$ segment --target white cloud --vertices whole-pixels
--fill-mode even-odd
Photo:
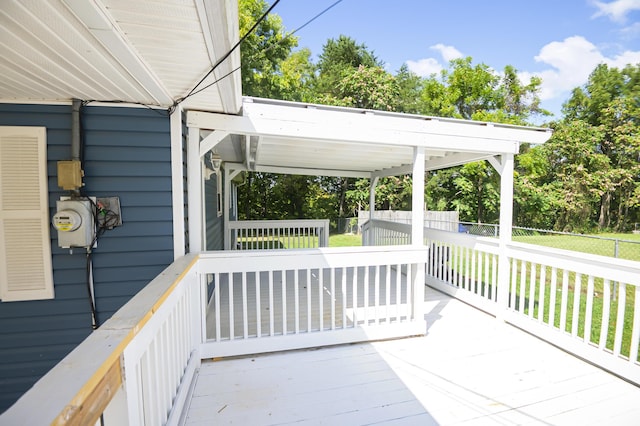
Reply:
[[[418,75],[422,77],[426,77],[434,74],[438,74],[442,71],[443,67],[436,59],[432,58],[427,58],[425,59],[421,59],[417,61],[407,60],[406,63],[409,70]]]
[[[458,59],[463,57],[463,54],[454,47],[452,46],[448,46],[440,43],[429,47],[430,49],[438,51],[441,55],[444,61],[449,62],[454,59]]]
[[[409,70],[420,76],[425,77],[429,76],[433,74],[438,74],[442,71],[444,67],[438,59],[430,57],[428,58],[420,59],[416,61],[408,60],[406,62]],[[448,46],[440,43],[429,47],[431,49],[439,52],[444,62],[448,64],[451,60],[460,58],[464,56],[459,50],[452,46]]]
[[[599,10],[592,17],[608,16],[612,20],[618,22],[624,22],[627,14],[635,10],[640,10],[640,0],[617,0],[607,3],[599,1],[593,1],[593,5]]]
[[[543,78],[540,96],[543,101],[563,96],[573,89],[586,83],[590,74],[598,64],[604,63],[612,67],[621,68],[628,64],[640,62],[640,51],[627,51],[612,57],[607,57],[592,43],[580,36],[573,36],[561,41],[555,41],[543,46],[539,54],[534,58],[538,62],[550,65],[549,69],[537,73],[522,72],[519,76],[523,82],[528,82],[533,75]]]

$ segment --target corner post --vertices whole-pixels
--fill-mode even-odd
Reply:
[[[424,147],[414,147],[413,159],[412,184],[412,226],[411,243],[414,249],[422,248],[424,245],[424,190],[425,184],[424,180],[425,170],[425,151]],[[413,321],[424,321],[424,292],[426,267],[427,257],[421,263],[413,264],[411,268],[412,269],[413,289]]]
[[[514,155],[510,153],[502,154],[501,169],[500,204],[499,243],[498,275],[497,296],[498,309],[496,315],[498,319],[504,320],[505,314],[508,308],[510,280],[510,264],[508,254],[508,246],[512,239],[513,209],[513,194],[514,186],[513,182],[514,170]]]
[[[187,155],[188,159],[187,168],[188,200],[188,221],[189,243],[189,252],[196,253],[203,251],[203,186],[202,161],[200,155],[200,128],[189,127],[188,134],[188,144]]]

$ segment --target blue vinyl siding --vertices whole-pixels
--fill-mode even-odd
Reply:
[[[83,155],[85,176],[83,194],[93,196],[119,196],[122,210],[123,226],[107,232],[101,237],[93,254],[93,269],[98,319],[102,323],[167,266],[173,259],[170,133],[169,118],[143,108],[99,107],[86,106],[82,111],[82,119],[84,146]],[[83,249],[75,249],[71,255],[67,249],[58,249],[56,231],[51,229],[55,299],[51,300],[16,302],[0,302],[0,413],[10,405],[39,378],[91,333],[91,320],[86,281],[86,255]],[[0,104],[0,126],[42,126],[47,128],[47,143],[49,202],[51,217],[55,211],[56,200],[67,193],[57,187],[57,161],[70,159],[71,121],[71,105],[30,105]]]

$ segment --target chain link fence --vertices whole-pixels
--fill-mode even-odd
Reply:
[[[588,253],[636,261],[640,261],[640,238],[635,234],[629,234],[629,238],[623,238],[603,236],[578,234],[521,227],[513,227],[512,234],[514,241]],[[481,224],[465,222],[459,222],[457,231],[475,235],[493,237],[499,237],[499,224]]]

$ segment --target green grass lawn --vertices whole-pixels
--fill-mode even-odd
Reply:
[[[341,247],[362,246],[362,236],[358,234],[336,234],[334,235],[330,235],[329,240],[329,247]]]

